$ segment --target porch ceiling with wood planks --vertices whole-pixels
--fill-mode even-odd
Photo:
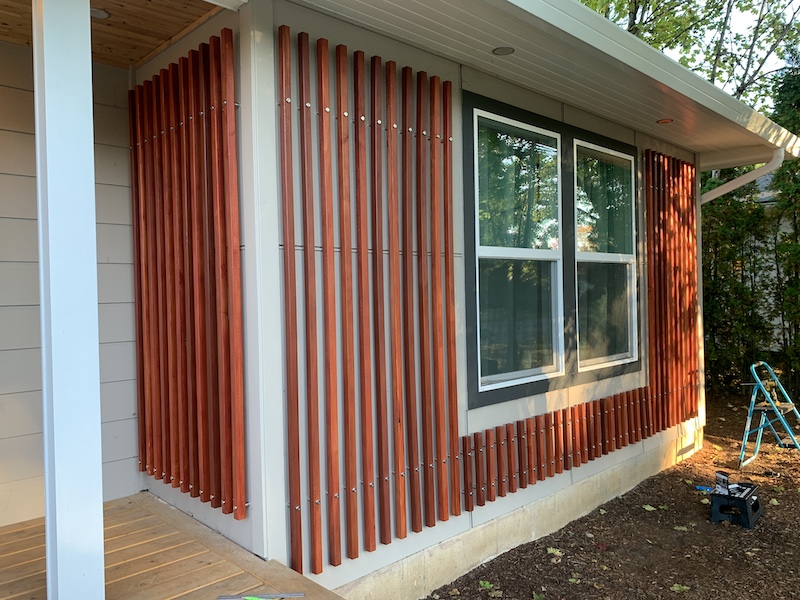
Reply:
[[[92,0],[91,7],[104,10],[109,13],[108,19],[92,19],[92,53],[95,61],[109,65],[126,68],[131,65],[137,67],[181,37],[224,9],[202,0],[160,0],[156,2],[149,0]],[[31,0],[0,0],[0,41],[30,46],[32,42]]]

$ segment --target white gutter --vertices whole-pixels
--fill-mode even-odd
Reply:
[[[207,2],[221,7],[229,10],[238,11],[240,7],[248,2],[248,0],[204,0]]]
[[[700,202],[701,206],[706,203],[756,180],[762,176],[772,172],[779,168],[783,162],[785,153],[784,148],[779,147],[774,150],[772,159],[767,163],[752,171],[744,174],[713,189],[701,195]]]

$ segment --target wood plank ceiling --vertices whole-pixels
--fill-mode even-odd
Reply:
[[[92,19],[92,48],[94,60],[109,65],[126,68],[131,65],[137,67],[161,50],[223,9],[201,0],[92,0],[90,7],[105,10],[110,16],[106,19]],[[31,46],[32,39],[31,0],[0,0],[0,41]]]

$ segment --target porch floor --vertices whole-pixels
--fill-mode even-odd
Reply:
[[[145,492],[133,496],[106,503],[104,509],[106,599],[143,600],[163,600],[177,598],[216,599],[222,595],[260,595],[303,592],[305,600],[336,600],[340,597],[274,560],[264,561],[180,511]],[[0,528],[0,599],[46,600],[46,591],[44,518]]]

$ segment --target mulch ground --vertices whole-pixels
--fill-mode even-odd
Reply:
[[[590,599],[615,600],[653,598],[700,599],[741,598],[768,599],[800,598],[800,522],[800,452],[777,447],[771,434],[765,434],[758,457],[741,471],[736,471],[749,398],[742,396],[710,397],[707,402],[707,421],[704,448],[687,460],[647,480],[629,492],[609,502],[553,534],[506,552],[431,594],[427,599],[483,599],[496,598],[523,600]],[[714,485],[715,471],[728,471],[732,482],[756,483],[764,512],[752,530],[727,522],[711,524],[709,496],[695,487]]]

